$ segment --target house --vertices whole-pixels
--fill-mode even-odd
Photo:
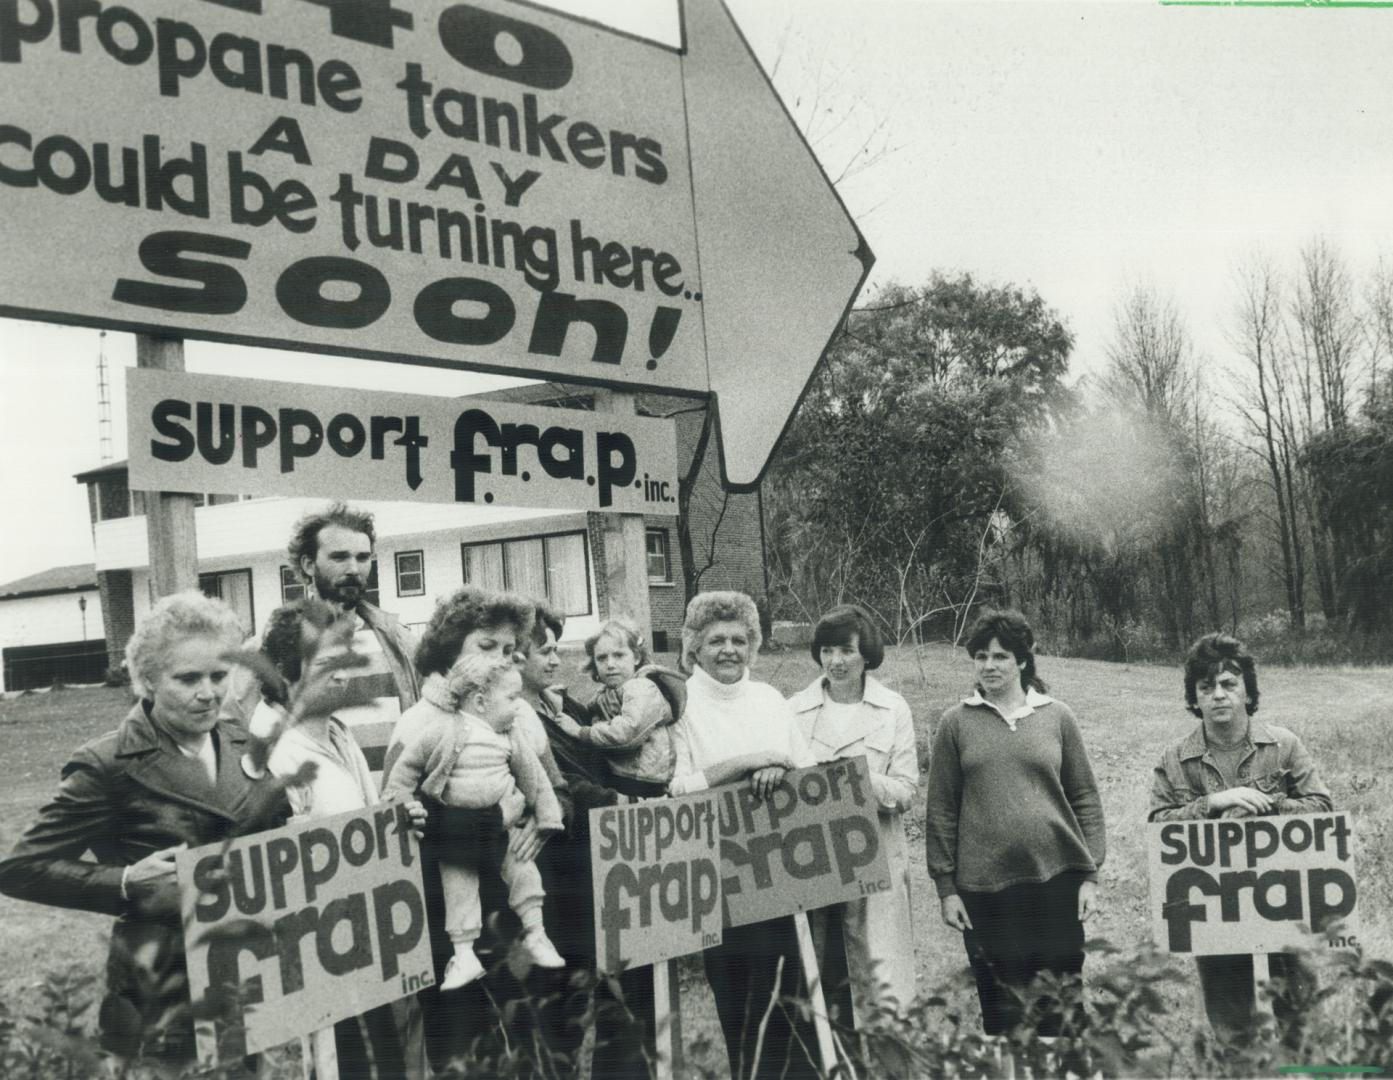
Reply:
[[[95,566],[90,563],[52,568],[0,586],[0,654],[3,660],[3,680],[0,689],[20,690],[51,686],[54,682],[77,683],[101,681],[109,662],[103,638],[103,617]]]
[[[609,615],[604,516],[596,512],[354,500],[346,491],[345,500],[374,512],[378,536],[370,598],[416,628],[428,621],[436,598],[468,582],[546,599],[567,615],[565,641],[579,641]],[[5,658],[5,689],[99,679],[107,667],[120,668],[125,644],[136,622],[152,605],[143,492],[130,490],[125,462],[114,462],[76,475],[87,486],[95,555],[93,566],[58,568],[0,587],[0,646]],[[704,437],[705,408],[690,399],[639,394],[641,415],[673,417],[677,429],[680,464],[691,480],[685,516],[646,518],[646,543],[653,644],[659,651],[678,647],[688,589],[736,588],[763,602],[766,591],[760,494],[730,495],[721,490],[714,433]],[[326,499],[217,495],[195,496],[200,588],[227,601],[241,615],[249,633],[259,633],[270,610],[303,594],[284,549],[294,521]],[[592,390],[535,384],[481,396],[570,408],[593,409]],[[86,598],[86,628],[74,629],[79,598]]]

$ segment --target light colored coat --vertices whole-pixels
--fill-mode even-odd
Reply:
[[[421,700],[398,721],[384,767],[383,798],[411,798],[418,787],[433,799],[444,801],[445,791],[460,755],[464,753],[470,737],[469,723],[451,707],[455,700],[442,679],[432,675],[425,684]],[[516,721],[507,735],[511,748],[509,767],[519,790],[542,829],[560,830],[564,824],[563,811],[550,775],[556,763],[543,764],[523,727]],[[533,722],[539,724],[530,707],[520,703],[520,714],[524,708]],[[564,787],[564,780],[557,769],[556,780]]]
[[[891,890],[844,905],[844,934],[858,1024],[867,1021],[875,1003],[903,1010],[916,997],[915,960],[907,842],[902,814],[910,808],[920,778],[917,746],[910,710],[904,698],[867,674],[861,702],[850,723],[834,727],[824,714],[825,682],[821,677],[789,699],[803,734],[819,763],[864,755],[867,760],[872,788],[880,804],[880,836],[888,855],[892,885]],[[879,994],[870,1001],[857,991],[879,985]]]

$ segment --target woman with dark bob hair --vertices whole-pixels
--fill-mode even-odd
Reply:
[[[915,960],[907,843],[902,816],[909,809],[919,781],[918,754],[910,709],[905,699],[871,675],[883,662],[885,646],[867,611],[855,605],[841,605],[824,614],[815,626],[810,651],[823,674],[788,700],[819,763],[865,755],[869,767],[871,788],[879,804],[880,837],[889,859],[892,888],[873,896],[819,910],[811,920],[821,948],[823,983],[833,992],[844,978],[849,982],[852,1014],[861,1025],[869,1021],[878,1007],[902,1010],[915,998]],[[847,972],[838,971],[838,937],[843,943]]]
[[[536,859],[547,837],[530,814],[505,833],[497,807],[477,810],[449,806],[417,793],[428,813],[421,851],[428,923],[438,983],[418,995],[424,1017],[426,1052],[437,1073],[468,1051],[472,1040],[481,1034],[488,1005],[484,980],[461,989],[442,992],[437,987],[454,949],[445,927],[444,899],[439,884],[438,862],[444,859],[501,866],[504,845],[518,860]],[[458,660],[473,655],[512,657],[531,640],[535,603],[520,596],[466,586],[439,600],[416,651],[416,667],[423,679],[420,699],[397,720],[384,762],[384,776],[389,775],[403,749],[439,720],[453,715],[457,703],[445,677]],[[547,734],[535,712],[525,705],[518,709],[515,724],[538,755],[569,820],[570,803],[565,781],[552,754]],[[506,932],[510,916],[498,873],[484,873],[480,880],[486,939],[491,937],[490,914],[500,915],[498,930]],[[491,990],[508,997],[514,989],[491,986]],[[506,939],[496,944],[506,949]]]
[[[1165,751],[1153,774],[1149,822],[1331,812],[1331,795],[1301,739],[1288,729],[1256,719],[1259,697],[1256,663],[1240,642],[1227,634],[1211,633],[1194,642],[1183,667],[1186,709],[1201,722]],[[1257,1026],[1251,953],[1198,956],[1197,961],[1206,1013],[1217,1036],[1241,1043],[1251,1038]],[[1314,974],[1297,954],[1270,953],[1269,973],[1280,981],[1272,1000],[1274,1014],[1292,1040],[1316,988]]]
[[[238,648],[245,632],[236,614],[224,603],[192,590],[162,598],[140,621],[125,650],[136,703],[116,729],[81,746],[63,767],[58,792],[0,867],[0,892],[34,902],[116,916],[108,957],[107,992],[99,1014],[103,1047],[122,1060],[138,1059],[174,1070],[193,1062],[195,1047],[179,893],[175,873],[176,848],[204,845],[283,824],[290,811],[280,784],[249,759],[250,736],[238,722],[218,717],[232,665],[222,657]]]
[[[950,928],[961,931],[977,985],[986,1034],[1005,1035],[1021,1020],[1025,989],[1039,972],[1080,975],[1084,962],[1082,925],[1096,910],[1096,877],[1105,855],[1105,829],[1100,797],[1075,716],[1067,706],[1049,696],[1036,671],[1033,631],[1022,615],[1014,611],[988,611],[979,618],[965,643],[977,676],[973,693],[944,713],[935,735],[929,775],[926,820],[928,868],[941,900],[942,918]],[[1045,1000],[1037,1026],[1039,1035],[1059,1035],[1065,1017]]]
[[[817,764],[787,703],[773,686],[749,678],[749,666],[762,641],[755,603],[744,593],[715,591],[698,594],[688,605],[682,633],[682,665],[689,673],[685,711],[672,727],[676,764],[669,791],[676,796],[727,783],[747,781],[759,798],[769,798],[788,770]],[[816,1040],[810,1023],[780,1006],[766,1013],[772,999],[806,994],[793,919],[787,916],[725,930],[722,944],[705,950],[702,957],[724,1037],[733,1079],[818,1076],[810,1056]]]

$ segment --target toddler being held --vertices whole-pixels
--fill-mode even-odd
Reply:
[[[623,794],[641,798],[665,796],[676,765],[671,726],[685,705],[685,681],[679,673],[652,664],[640,633],[625,620],[610,620],[584,642],[588,657],[586,669],[602,687],[591,710],[596,719],[587,727],[566,716],[556,722],[567,736],[592,745],[607,755],[614,788]]]
[[[563,828],[562,809],[541,761],[513,724],[522,684],[519,669],[509,658],[472,654],[459,659],[445,677],[456,704],[456,712],[431,723],[401,753],[383,787],[383,799],[413,796],[418,787],[447,806],[477,808],[499,805],[505,826],[513,826],[530,807],[541,832],[557,832]],[[440,875],[446,910],[445,926],[455,949],[439,988],[453,990],[481,976],[485,970],[472,949],[483,928],[477,869],[442,860]],[[509,905],[520,919],[524,931],[523,948],[535,964],[553,969],[565,966],[543,927],[542,906],[545,893],[536,862],[517,859],[510,850],[502,861],[501,874],[509,889]]]

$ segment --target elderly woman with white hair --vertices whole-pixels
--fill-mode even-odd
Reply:
[[[0,867],[0,892],[34,902],[116,916],[108,957],[107,994],[99,1010],[103,1046],[114,1055],[176,1070],[194,1058],[193,1024],[175,868],[176,851],[283,824],[290,810],[281,784],[249,758],[249,734],[235,721],[218,717],[232,667],[224,655],[238,648],[245,632],[233,610],[222,602],[192,591],[166,596],[141,620],[127,646],[126,659],[137,702],[116,729],[79,747],[62,769],[60,788]]]
[[[754,601],[741,592],[700,593],[689,603],[682,633],[683,665],[688,672],[686,709],[673,730],[677,763],[669,791],[676,796],[731,782],[748,781],[761,798],[767,798],[781,782],[786,771],[817,764],[789,705],[775,687],[749,679],[749,665],[762,640]],[[750,925],[726,928],[723,943],[703,952],[705,971],[716,1003],[733,1079],[818,1076],[811,1054],[816,1040],[810,1024],[776,1004],[761,1032],[761,1024],[772,998],[806,995],[795,930],[791,915]]]

